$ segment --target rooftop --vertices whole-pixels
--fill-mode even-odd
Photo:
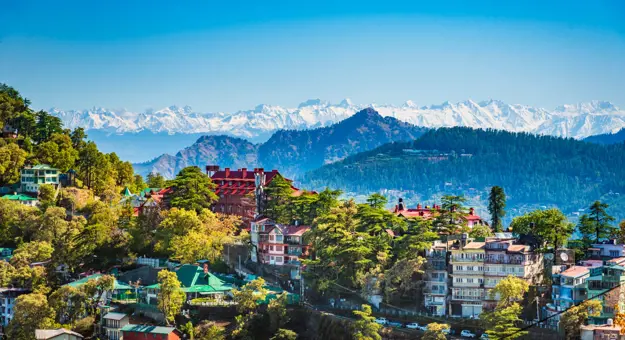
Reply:
[[[187,292],[212,293],[229,291],[233,288],[232,285],[225,282],[209,272],[205,273],[203,268],[195,265],[187,264],[183,265],[175,272],[182,286],[182,291]],[[144,288],[153,289],[159,289],[159,284],[153,284]]]
[[[485,242],[471,242],[467,244],[463,249],[483,249],[485,246]]]
[[[6,195],[1,197],[1,198],[10,200],[19,201],[37,201],[37,198],[34,198],[27,195],[21,194],[12,194],[10,195]]]
[[[39,329],[35,330],[35,338],[38,340],[43,340],[52,339],[60,335],[72,335],[78,337],[79,339],[83,339],[83,336],[81,334],[62,328],[58,329],[49,329],[51,330],[43,329]]]
[[[103,316],[104,319],[117,320],[121,320],[127,316],[127,315],[123,313],[110,312]]]
[[[574,278],[589,274],[589,270],[588,267],[578,266],[573,266],[560,273],[561,276],[574,277]]]
[[[65,285],[77,288],[83,285],[88,282],[88,281],[93,279],[93,280],[97,279],[102,276],[104,275],[102,274],[94,274],[84,278],[71,282]],[[134,289],[133,287],[118,281],[119,280],[115,279],[114,288],[114,290],[118,290],[120,289],[125,290]]]
[[[141,325],[129,324],[121,328],[121,332],[136,332],[140,333],[161,334],[169,334],[177,330],[175,327],[154,326],[150,325]]]

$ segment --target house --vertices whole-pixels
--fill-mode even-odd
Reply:
[[[182,333],[174,327],[169,327],[145,325],[129,324],[120,329],[123,336],[123,340],[178,340],[182,339]]]
[[[39,329],[35,330],[35,339],[38,340],[81,340],[85,338],[80,334],[63,328],[57,329]]]
[[[2,248],[0,248],[0,260],[3,260],[8,262],[12,257],[13,251],[16,249],[12,248],[4,247]]]
[[[575,304],[580,303],[588,297],[588,283],[587,281],[590,276],[590,268],[581,266],[572,266],[568,268],[563,267],[561,272],[556,271],[552,276],[552,300],[555,311],[562,311],[567,309]]]
[[[15,194],[5,195],[0,198],[17,202],[21,204],[34,207],[38,205],[39,202],[37,198],[29,196],[24,194],[20,194],[14,193]]]
[[[308,257],[310,245],[305,242],[303,235],[310,230],[310,226],[294,225],[286,225],[278,224],[263,216],[252,221],[250,234],[252,246],[250,251],[251,261],[276,266],[291,266],[290,275],[291,279],[300,279],[301,271],[301,259]]]
[[[484,288],[484,274],[485,242],[476,242],[469,239],[467,234],[463,234],[461,240],[455,243],[450,247],[451,253],[450,259],[451,277],[451,282],[450,311],[451,315],[466,317],[473,317],[481,314],[483,305],[482,305],[486,292]]]
[[[59,169],[54,168],[46,164],[39,164],[31,167],[26,167],[21,170],[21,191],[29,193],[38,193],[40,184],[50,184],[56,187],[60,181],[59,177],[60,173]]]
[[[522,279],[532,285],[538,284],[542,281],[544,265],[543,255],[533,251],[529,245],[520,244],[513,238],[486,238],[484,265],[484,280],[485,296],[484,307],[487,309],[493,309],[499,299],[497,295],[491,298],[490,292],[504,277],[513,276]]]
[[[213,204],[212,209],[215,212],[239,216],[242,218],[244,225],[249,226],[252,219],[262,211],[266,198],[264,191],[265,187],[270,184],[273,179],[280,175],[277,169],[270,172],[265,172],[263,168],[256,168],[252,170],[245,168],[234,170],[227,168],[220,170],[220,167],[216,165],[207,165],[206,170],[207,174],[218,188],[214,191],[218,197],[218,201]],[[292,186],[294,194],[300,194],[304,192]],[[291,183],[292,180],[284,178]]]
[[[617,240],[609,240],[600,243],[594,244],[588,249],[592,258],[599,259],[607,259],[614,258],[625,257],[625,244],[618,244]]]
[[[121,195],[120,204],[129,204],[133,209],[138,208],[146,201],[146,197],[131,193],[128,187],[125,187],[122,192]]]
[[[18,137],[18,130],[14,128],[10,125],[9,124],[5,124],[3,127],[2,132],[2,138],[15,139]]]
[[[403,199],[399,197],[398,203],[392,211],[397,216],[409,219],[412,218],[432,219],[439,215],[442,209],[440,205],[424,206],[417,204],[416,208],[407,208],[404,204]],[[471,228],[476,225],[488,225],[488,223],[479,216],[475,214],[474,208],[469,208],[469,211],[464,216],[468,227]]]
[[[18,296],[30,293],[30,290],[21,288],[0,288],[0,326],[4,329],[9,323],[12,319],[14,315],[14,311],[13,307]]]
[[[168,205],[166,195],[172,192],[172,188],[149,188],[144,190],[140,193],[140,197],[138,200],[141,202],[138,207],[133,207],[135,217],[148,211],[160,211],[161,208]]]
[[[102,326],[103,332],[109,340],[120,340],[122,336],[121,329],[130,323],[129,316],[123,313],[110,312],[102,317]]]
[[[187,301],[197,298],[210,296],[220,300],[233,289],[232,285],[223,281],[208,271],[208,263],[201,267],[196,265],[186,264],[181,266],[175,272],[181,284],[181,288],[187,297]],[[160,287],[159,283],[144,287],[147,304],[156,304],[158,291]]]
[[[448,295],[448,281],[449,277],[447,264],[448,246],[447,242],[435,241],[431,248],[426,251],[426,261],[424,280],[424,303],[426,310],[430,313],[442,316],[447,315]]]
[[[106,302],[112,300],[123,300],[133,298],[135,288],[129,285],[119,281],[116,278],[114,282],[114,287],[112,292],[107,292],[101,296],[101,301]],[[79,288],[90,280],[96,280],[104,274],[93,274],[78,280],[71,282],[65,285],[77,288]]]
[[[625,267],[623,267],[623,261],[608,261],[605,266],[589,268],[590,274],[586,281],[588,289],[588,298],[599,299],[602,303],[603,309],[600,316],[592,317],[592,323],[597,324],[601,324],[605,323],[610,319],[614,318],[614,311],[617,304],[621,310],[625,310],[625,305],[621,297],[625,295]]]
[[[606,324],[598,325],[581,325],[581,340],[603,340],[601,339],[612,340],[623,339],[625,336],[621,335],[621,327],[614,324],[612,319],[608,319]]]

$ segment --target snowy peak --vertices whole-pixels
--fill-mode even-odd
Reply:
[[[228,113],[218,112],[214,113],[198,112],[187,106],[172,106],[158,110],[150,109],[143,112],[132,112],[124,109],[116,110],[98,107],[82,111],[72,110],[64,111],[53,107],[49,112],[62,119],[65,125],[70,128],[81,126],[88,130],[101,130],[113,133],[129,133],[147,130],[152,132],[225,134],[244,138],[254,141],[264,141],[276,130],[300,130],[327,126],[345,119],[364,109],[374,107],[383,118],[389,116],[415,125],[433,128],[459,126],[499,129],[517,132],[521,131],[566,137],[583,138],[591,135],[615,132],[625,127],[625,111],[607,101],[594,101],[560,106],[551,111],[546,109],[517,104],[508,104],[499,100],[475,101],[471,99],[457,103],[446,101],[440,104],[419,107],[411,99],[400,105],[357,105],[347,98],[336,104],[318,99],[308,99],[294,108],[263,104],[259,105],[252,109]]]

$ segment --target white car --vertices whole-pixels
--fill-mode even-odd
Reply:
[[[467,330],[462,330],[460,334],[462,336],[460,337],[474,338],[477,336],[473,333]]]
[[[442,333],[447,335],[450,334],[450,328],[446,328],[442,330]]]
[[[489,339],[489,337],[487,333],[483,333],[480,338],[481,339],[485,340],[488,339]]]
[[[419,327],[418,323],[408,323],[407,325],[406,323],[406,328],[411,329],[419,329],[420,325]]]
[[[427,325],[420,325],[422,326],[418,326],[417,329],[418,329],[425,332],[426,330],[427,332]]]
[[[388,322],[388,320],[386,318],[382,317],[378,318],[377,319],[376,317],[375,322],[382,325],[386,325]]]

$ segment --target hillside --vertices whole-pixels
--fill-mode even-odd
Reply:
[[[301,131],[295,130],[284,130],[276,132],[267,142],[258,145],[239,138],[224,136],[203,136],[192,145],[178,152],[175,156],[163,155],[151,161],[134,165],[137,172],[143,175],[153,171],[158,172],[170,178],[185,166],[195,165],[203,167],[207,164],[217,164],[223,167],[239,168],[244,167],[252,168],[261,166],[266,168],[277,169],[289,177],[297,177],[305,172],[319,167],[327,163],[339,160],[356,153],[370,150],[387,142],[414,140],[426,130],[390,117],[382,117],[374,109],[366,109],[332,126]]]
[[[238,168],[247,166],[257,164],[257,152],[258,146],[240,138],[225,136],[202,136],[192,145],[180,151],[174,156],[167,154],[162,155],[148,162],[133,164],[136,173],[142,174],[144,176],[151,172],[156,172],[160,173],[167,178],[173,178],[182,168],[193,165],[198,166],[202,168],[206,165],[218,164],[224,167]]]
[[[621,143],[625,142],[625,128],[624,128],[615,133],[603,134],[591,136],[584,139],[584,141],[599,144],[614,144]]]
[[[609,194],[625,193],[625,145],[604,146],[568,139],[491,130],[475,130],[468,128],[444,128],[430,131],[413,142],[387,144],[371,151],[354,155],[340,162],[322,167],[307,174],[303,180],[304,184],[316,188],[328,186],[358,193],[377,191],[384,189],[410,192],[420,199],[426,200],[443,193],[458,193],[485,199],[489,188],[494,185],[504,186],[509,198],[509,211],[529,206],[557,206],[570,213],[586,207],[594,200],[604,198]],[[618,205],[611,209],[616,216],[625,217],[625,207]]]

